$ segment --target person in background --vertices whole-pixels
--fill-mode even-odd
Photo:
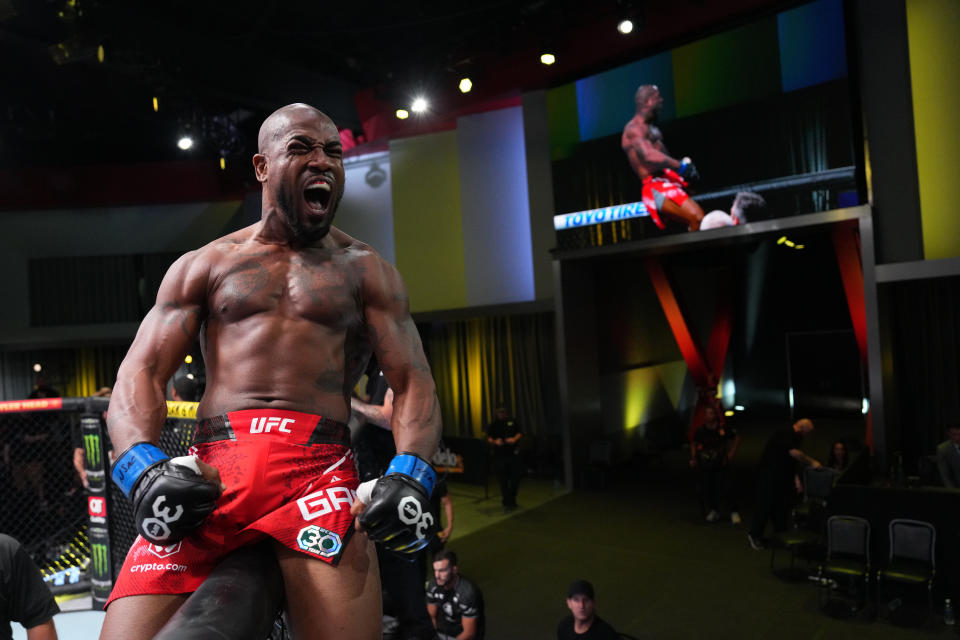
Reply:
[[[827,459],[826,467],[839,473],[843,472],[847,467],[849,463],[849,458],[846,445],[842,440],[836,440],[831,446],[830,452]]]
[[[954,424],[946,429],[948,439],[937,446],[936,456],[939,473],[944,487],[960,489],[960,424]]]
[[[741,520],[730,484],[729,465],[735,454],[741,439],[734,428],[720,425],[716,409],[709,405],[705,410],[705,421],[695,432],[691,449],[690,466],[696,470],[701,497],[707,510],[706,520],[711,523],[719,520],[721,503],[728,507],[730,520],[734,524],[739,524]]]
[[[596,614],[596,603],[593,585],[585,580],[576,580],[569,587],[566,604],[572,615],[565,618],[559,623],[556,634],[557,640],[619,640],[620,636],[609,623],[605,621]]]
[[[474,583],[459,573],[457,554],[449,550],[443,550],[433,560],[434,577],[427,588],[426,601],[428,611],[432,619],[440,640],[483,640],[485,631],[485,610],[482,592]]]
[[[767,521],[772,519],[775,532],[786,531],[788,518],[797,484],[797,467],[798,463],[818,468],[822,466],[818,461],[807,455],[800,449],[804,436],[814,431],[813,422],[806,417],[795,422],[791,427],[779,429],[772,434],[767,442],[762,454],[757,479],[757,496],[752,524],[748,536],[748,542],[755,551],[764,549],[762,538]]]
[[[17,540],[5,534],[0,534],[0,640],[10,640],[12,636],[10,621],[19,622],[27,630],[27,640],[57,640],[57,632],[52,618],[60,611],[51,593],[43,581],[40,571]]]
[[[493,448],[493,457],[494,469],[500,483],[503,511],[508,512],[515,510],[518,506],[516,500],[519,482],[522,472],[522,464],[520,459],[518,443],[522,436],[522,430],[505,407],[500,407],[495,410],[495,420],[486,427],[486,439]]]
[[[421,553],[415,558],[402,557],[377,544],[376,549],[385,605],[384,610],[396,620],[396,626],[388,626],[390,636],[394,638],[428,640],[434,638],[434,630],[425,603],[424,577],[425,569],[425,554]],[[362,481],[379,477],[385,472],[396,451],[391,431],[391,424],[394,412],[394,390],[388,387],[385,392],[382,405],[371,404],[351,395],[351,411],[363,421],[353,435],[353,440],[358,470]],[[437,495],[438,490],[445,492],[445,486],[441,490],[439,481],[434,488],[433,497]]]
[[[642,180],[642,200],[654,224],[661,229],[666,228],[667,219],[681,220],[692,231],[698,230],[705,214],[702,209],[684,190],[688,182],[698,180],[699,174],[689,157],[678,160],[668,154],[661,132],[655,123],[664,101],[656,85],[641,85],[634,95],[636,114],[624,127],[621,140],[621,145],[628,158],[632,171]]]

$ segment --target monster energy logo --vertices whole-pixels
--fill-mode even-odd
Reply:
[[[95,577],[102,577],[107,575],[108,571],[108,553],[106,544],[95,543],[91,545],[92,551],[92,557],[94,572]]]
[[[84,439],[85,449],[88,463],[91,468],[96,468],[101,466],[100,453],[100,436],[97,434],[85,434]]]

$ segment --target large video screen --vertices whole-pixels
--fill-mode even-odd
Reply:
[[[818,0],[649,56],[626,65],[549,90],[547,95],[558,245],[563,248],[626,240],[828,210],[861,204],[863,191],[856,167],[860,138],[854,123],[842,0]],[[738,192],[756,193],[762,200],[743,196],[734,204]],[[650,99],[650,86],[656,87],[656,98]]]

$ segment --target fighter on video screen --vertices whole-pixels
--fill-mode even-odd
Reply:
[[[689,156],[679,161],[668,154],[660,130],[653,124],[663,103],[663,99],[656,85],[641,85],[635,93],[636,114],[624,127],[621,144],[628,157],[632,169],[643,181],[642,200],[655,224],[662,229],[666,226],[662,215],[666,214],[686,222],[690,231],[698,230],[704,215],[702,208],[683,190],[692,181],[698,179],[699,175]]]

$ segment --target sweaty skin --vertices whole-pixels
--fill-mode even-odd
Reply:
[[[637,103],[636,115],[625,125],[621,140],[621,145],[628,158],[631,167],[641,180],[658,174],[664,169],[678,170],[682,163],[668,154],[659,129],[652,123],[663,103],[663,99],[658,90],[653,90],[646,98]],[[668,199],[663,205],[663,212],[680,218],[688,223],[690,230],[696,230],[704,216],[702,209],[691,197],[680,206]]]
[[[437,447],[441,426],[435,387],[416,327],[410,317],[407,293],[397,270],[367,245],[330,226],[344,189],[341,137],[332,121],[311,106],[296,103],[277,111],[263,123],[253,164],[263,186],[262,220],[181,257],[169,270],[161,285],[154,308],[147,314],[119,371],[109,411],[109,432],[118,452],[140,441],[157,442],[166,416],[164,386],[199,336],[206,365],[207,387],[197,413],[198,419],[244,409],[275,408],[311,413],[346,423],[351,413],[350,392],[374,352],[395,395],[391,426],[398,451],[409,451],[428,460]],[[356,536],[336,570],[307,556],[277,548],[288,592],[303,593],[303,604],[289,601],[290,613],[306,638],[348,627],[355,629],[350,638],[377,634],[380,615],[362,631],[350,626],[368,623],[332,614],[337,599],[351,597],[352,606],[364,609],[380,601],[375,559],[365,536]],[[176,609],[175,596],[131,596],[111,604],[103,637],[146,637]],[[334,588],[341,594],[322,608],[309,598]],[[216,469],[200,462],[205,478],[220,483]]]

